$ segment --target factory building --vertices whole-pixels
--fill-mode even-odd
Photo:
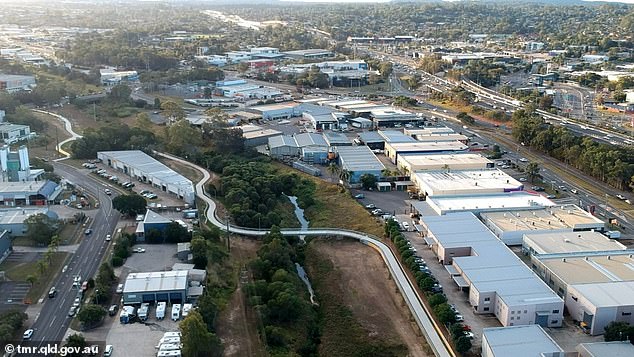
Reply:
[[[26,146],[20,146],[17,152],[11,151],[8,145],[0,146],[0,182],[25,182],[36,181],[44,173],[44,169],[31,169],[30,164],[28,149]]]
[[[132,305],[144,303],[153,303],[163,301],[168,302],[168,304],[181,303],[186,302],[188,283],[188,272],[184,270],[178,270],[176,271],[146,272],[147,273],[132,273],[128,274],[123,287],[122,300],[124,305]]]
[[[631,325],[634,324],[634,281],[611,281],[602,283],[574,284],[569,286],[565,298],[566,306],[570,315],[573,320],[581,322],[582,327],[586,328],[591,335],[597,335],[605,332],[605,327],[613,321],[626,323]]]
[[[173,194],[191,205],[195,204],[195,194],[194,187],[191,181],[140,150],[127,150],[125,151],[106,151],[98,152],[97,156],[100,161],[134,180],[150,184],[161,191]]]
[[[18,75],[12,75],[0,74],[0,91],[11,93],[22,91],[29,91],[36,86],[36,81],[34,76]]]
[[[462,170],[458,171],[442,170],[418,171],[411,175],[411,179],[420,194],[426,196],[464,196],[521,191],[523,190],[523,184],[502,171],[497,169],[484,169],[482,170]]]
[[[7,123],[0,123],[0,138],[7,144],[12,144],[17,142],[21,140],[27,140],[32,138],[36,135],[30,131],[30,127],[27,125],[23,125]]]
[[[455,154],[422,154],[400,155],[397,160],[396,166],[404,172],[411,174],[420,171],[441,170],[445,169],[450,171],[463,170],[477,170],[490,169],[495,167],[495,163],[479,154],[461,153]]]
[[[502,327],[484,328],[482,336],[482,357],[544,357],[548,356],[555,357],[564,350],[538,325],[521,325],[523,326]]]
[[[46,180],[46,181],[3,182],[0,182],[0,206],[8,206],[15,207],[20,206],[37,205],[41,206],[54,203],[52,202],[58,197],[62,190],[60,186],[54,182]]]
[[[456,141],[450,142],[422,142],[400,143],[385,143],[385,155],[394,163],[396,163],[400,155],[419,154],[448,153],[452,153],[464,152],[468,150],[468,147],[463,143]]]
[[[247,147],[253,147],[267,144],[269,138],[282,135],[282,132],[274,129],[265,128],[257,125],[248,124],[237,127],[243,131],[244,145]]]
[[[422,212],[432,212],[432,214],[442,215],[455,212],[471,212],[476,213],[496,211],[523,210],[541,209],[545,207],[550,207],[555,205],[555,203],[541,195],[524,191],[491,194],[463,196],[449,196],[427,197],[426,201],[419,202],[415,202],[415,205],[422,205],[426,207],[416,208]]]
[[[516,256],[513,252],[494,236],[473,213],[463,212],[434,217],[430,216],[422,216],[420,222],[425,239],[460,289],[468,291],[469,301],[476,314],[494,314],[503,326],[512,326],[537,324],[543,327],[560,327],[563,321],[563,300],[558,296]]]
[[[350,173],[349,183],[355,184],[360,182],[360,177],[366,174],[370,174],[376,176],[377,180],[381,177],[381,171],[385,169],[385,167],[370,149],[365,146],[337,146],[336,151],[338,155],[338,159],[342,169]]]
[[[508,245],[521,245],[524,234],[535,234],[549,232],[555,233],[562,232],[572,232],[596,230],[601,231],[604,229],[604,222],[587,212],[576,206],[568,203],[567,205],[553,206],[547,209],[523,211],[516,210],[512,211],[485,212],[480,215],[485,224],[498,238]]]

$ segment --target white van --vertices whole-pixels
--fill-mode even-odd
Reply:
[[[113,345],[106,345],[105,347],[103,356],[105,357],[109,357],[112,356],[113,350]]]
[[[179,320],[180,316],[181,309],[181,305],[179,304],[174,304],[172,308],[172,312],[171,317],[173,321],[175,321]]]
[[[408,222],[404,221],[402,223],[403,230],[408,231],[410,230],[410,226]]]

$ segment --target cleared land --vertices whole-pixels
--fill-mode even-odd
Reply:
[[[323,241],[318,239],[312,241],[307,252],[306,265],[320,305],[324,315],[320,349],[320,355],[329,356],[358,355],[403,356],[434,356],[418,329],[381,258],[375,251],[358,243],[346,240],[333,240]]]

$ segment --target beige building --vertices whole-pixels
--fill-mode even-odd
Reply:
[[[397,167],[406,173],[411,174],[417,171],[438,170],[448,169],[449,170],[477,170],[489,168],[494,168],[494,163],[490,160],[478,154],[464,153],[459,153],[455,154],[424,154],[400,155],[397,160]]]
[[[595,230],[602,231],[605,225],[603,221],[594,216],[575,205],[569,204],[565,205],[554,206],[542,209],[535,209],[519,211],[517,210],[503,210],[496,212],[487,212],[481,214],[481,218],[487,226],[496,236],[508,245],[521,245],[524,234],[552,233]]]
[[[399,143],[385,143],[385,154],[393,163],[397,163],[398,156],[412,154],[425,154],[440,153],[463,152],[468,150],[468,147],[463,143],[456,141],[451,141],[447,142],[421,142]]]

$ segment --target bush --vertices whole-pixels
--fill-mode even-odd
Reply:
[[[117,256],[113,256],[111,260],[111,263],[113,267],[118,267],[123,265],[123,260],[121,257]]]

